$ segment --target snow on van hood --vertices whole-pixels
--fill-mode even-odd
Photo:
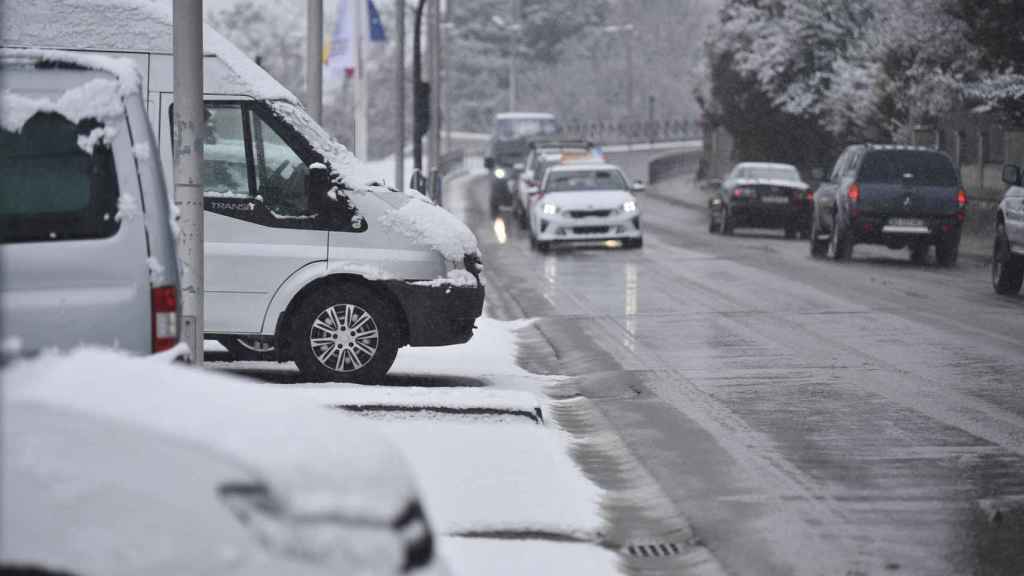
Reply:
[[[3,0],[0,22],[0,44],[9,47],[29,47],[101,51],[173,54],[173,17],[170,0]],[[294,95],[214,29],[204,24],[204,54],[215,56],[226,64],[233,77],[221,79],[230,93],[247,94],[258,99],[286,100],[298,104],[298,100]]]
[[[15,360],[0,371],[5,396],[135,425],[212,450],[257,472],[292,513],[333,514],[355,520],[392,521],[415,497],[415,489],[408,466],[399,452],[369,424],[260,383],[205,370],[169,363],[165,357],[134,357],[108,349],[85,347],[67,353],[45,352],[31,360]]]
[[[400,234],[417,244],[439,251],[448,262],[461,263],[466,255],[480,255],[476,237],[463,222],[449,212],[423,197],[419,199],[404,194],[406,200],[400,208],[390,210],[379,218],[379,222],[383,227],[394,233]]]

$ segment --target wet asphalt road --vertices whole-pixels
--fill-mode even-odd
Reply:
[[[465,218],[481,240],[488,281],[488,314],[499,318],[536,317],[537,345],[521,359],[530,369],[576,376],[578,389],[596,407],[726,571],[741,574],[1024,574],[1024,299],[994,296],[983,260],[966,258],[953,270],[911,265],[905,252],[857,246],[852,263],[840,264],[810,259],[806,241],[786,241],[775,231],[739,231],[734,238],[709,235],[705,214],[647,195],[641,201],[646,244],[642,250],[593,248],[534,253],[508,213],[500,223],[487,213],[486,180],[471,176],[453,182],[447,207]]]

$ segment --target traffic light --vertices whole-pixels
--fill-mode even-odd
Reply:
[[[430,83],[420,81],[415,83],[414,96],[414,138],[420,139],[429,131],[430,121]]]

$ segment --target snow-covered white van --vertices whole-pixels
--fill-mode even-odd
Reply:
[[[415,192],[399,192],[374,181],[350,152],[330,137],[304,110],[294,96],[213,29],[204,27],[204,88],[207,114],[204,151],[205,225],[205,329],[208,338],[272,353],[279,361],[293,360],[312,379],[371,381],[386,374],[400,347],[448,345],[468,341],[484,304],[480,257],[475,237],[458,219]],[[2,46],[56,48],[112,54],[133,59],[142,72],[150,122],[157,135],[167,183],[172,183],[172,117],[173,99],[172,24],[170,5],[141,0],[5,0],[0,28]]]

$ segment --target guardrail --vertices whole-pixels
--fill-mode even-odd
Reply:
[[[648,164],[648,181],[653,184],[659,181],[684,174],[688,172],[695,172],[700,155],[699,151],[680,151],[664,155],[654,159]]]
[[[700,139],[703,135],[702,127],[698,121],[687,119],[637,120],[598,120],[594,121],[575,119],[562,124],[561,130],[564,137],[598,141],[608,144],[623,144],[644,142],[678,141],[683,140]]]

